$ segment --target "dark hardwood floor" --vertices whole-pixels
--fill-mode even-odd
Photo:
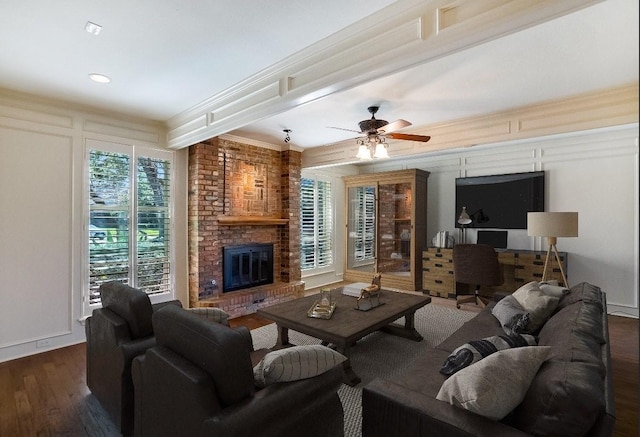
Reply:
[[[117,436],[117,432],[87,388],[85,381],[85,344],[83,343],[28,357],[0,363],[0,437],[63,436]],[[610,337],[614,386],[617,414],[614,437],[637,437],[639,433],[638,415],[639,403],[639,320],[616,316],[609,316]],[[232,325],[244,325],[251,329],[271,323],[255,314],[231,320]],[[444,299],[434,299],[433,304],[454,305]],[[468,309],[476,310],[471,304]]]

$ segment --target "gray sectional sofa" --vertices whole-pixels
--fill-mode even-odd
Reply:
[[[440,344],[415,360],[406,371],[392,380],[376,379],[363,388],[362,437],[439,436],[447,437],[464,436],[563,436],[608,436],[612,434],[615,418],[605,293],[595,286],[587,283],[581,283],[571,288],[567,294],[560,298],[554,311],[543,326],[533,333],[540,346],[549,346],[549,354],[535,374],[521,403],[501,420],[492,419],[436,398],[447,377],[440,373],[441,367],[454,350],[467,342],[506,334],[492,310],[496,303],[492,303]],[[510,390],[506,385],[496,389]]]

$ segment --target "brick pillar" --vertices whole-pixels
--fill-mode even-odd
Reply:
[[[282,217],[285,217],[289,219],[288,225],[283,227],[282,234],[283,255],[281,260],[282,276],[284,282],[300,281],[301,277],[300,262],[300,190],[301,168],[301,152],[289,150],[281,152],[281,164],[282,209],[283,213]]]
[[[221,287],[220,280],[222,276],[221,269],[221,250],[218,246],[218,223],[216,219],[217,215],[221,214],[223,209],[220,193],[222,187],[218,157],[218,139],[214,138],[190,147],[189,152],[188,234],[189,238],[189,296],[190,306],[195,306],[200,295],[212,291],[213,287],[211,281],[216,279],[218,291]]]

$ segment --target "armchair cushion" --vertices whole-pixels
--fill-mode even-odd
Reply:
[[[153,316],[153,324],[157,345],[169,348],[196,365],[209,375],[214,382],[222,408],[239,402],[252,395],[254,388],[254,382],[250,355],[251,351],[250,346],[244,337],[240,332],[218,323],[213,323],[184,309],[170,305],[155,312]]]
[[[152,319],[153,309],[148,295],[144,292],[117,281],[112,281],[100,285],[100,292],[103,308],[107,308],[125,319],[128,325],[132,339],[137,339],[153,335]]]

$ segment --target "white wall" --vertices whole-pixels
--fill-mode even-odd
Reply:
[[[127,144],[142,144],[153,147],[164,147],[165,129],[159,124],[147,121],[120,118],[116,115],[95,113],[85,109],[41,101],[0,90],[0,362],[43,351],[85,341],[82,306],[83,245],[84,241],[83,195],[86,189],[84,179],[84,158],[85,142],[90,139]],[[188,288],[186,221],[186,191],[187,149],[175,152],[176,209],[175,232],[177,242],[175,297],[187,302]]]
[[[558,250],[568,252],[568,282],[572,285],[585,281],[601,287],[607,294],[609,313],[638,317],[638,264],[639,218],[638,124],[625,126],[498,144],[454,150],[409,159],[382,161],[361,168],[361,173],[415,168],[431,171],[428,185],[428,234],[431,239],[437,231],[447,230],[458,236],[454,226],[455,216],[455,177],[544,170],[546,174],[545,211],[579,211],[579,238],[558,238]],[[528,237],[525,230],[509,230],[508,247],[517,249],[547,250],[547,239]],[[467,242],[475,242],[475,233],[472,229],[467,235]]]

